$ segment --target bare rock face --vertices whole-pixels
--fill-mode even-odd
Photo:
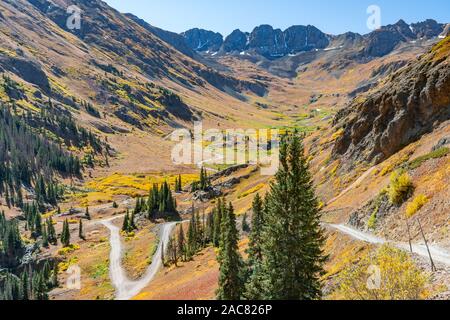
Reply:
[[[450,36],[450,23],[446,25],[443,32],[439,35],[439,37],[444,38],[448,36]]]
[[[435,20],[430,19],[425,21],[409,25],[404,21],[400,20],[395,24],[385,26],[367,35],[366,40],[365,48],[363,52],[365,56],[372,57],[381,57],[391,52],[396,46],[402,42],[414,41],[421,39],[430,39],[436,37],[441,34],[445,25],[437,23]]]
[[[249,48],[254,49],[262,55],[267,56],[283,56],[285,53],[285,38],[283,32],[279,29],[274,29],[269,25],[262,25],[255,28],[250,35],[249,40]]]
[[[0,66],[3,66],[4,69],[12,72],[23,79],[28,82],[36,85],[42,90],[47,93],[50,92],[50,86],[49,81],[45,73],[42,69],[40,65],[33,61],[21,58],[11,57],[5,56],[7,57],[0,57]]]
[[[418,38],[425,38],[429,39],[437,36],[442,32],[445,25],[438,23],[434,20],[430,19],[426,19],[428,20],[422,22],[411,24],[411,28],[415,34],[417,39]]]
[[[215,33],[211,31],[195,28],[182,33],[182,35],[185,39],[186,42],[189,47],[197,51],[219,51],[223,43],[223,36],[219,33]]]
[[[450,67],[449,62],[450,38],[446,38],[428,53],[396,73],[380,88],[367,96],[362,103],[359,98],[352,102],[335,117],[335,124],[344,129],[344,135],[336,142],[333,152],[334,156],[341,156],[354,161],[358,160],[376,163],[383,161],[398,151],[403,147],[413,142],[442,122],[450,119]]]
[[[404,40],[400,33],[382,29],[373,32],[368,36],[364,51],[364,56],[375,57],[381,57],[391,52],[398,44]]]
[[[284,32],[285,36],[286,46],[290,54],[291,53],[295,53],[303,51],[309,51],[315,49],[322,49],[326,48],[329,44],[329,40],[327,36],[321,31],[313,26],[309,25],[307,26],[293,26],[289,28]]]
[[[252,49],[260,54],[269,58],[274,58],[284,56],[288,54],[294,54],[300,52],[310,51],[316,49],[325,49],[329,44],[329,38],[322,32],[313,26],[293,26],[284,31],[284,32],[279,29],[274,29],[268,25],[263,25],[254,29],[249,38],[248,49]]]
[[[233,31],[225,40],[220,48],[225,52],[240,52],[250,50],[269,59],[273,59],[296,53],[326,48],[329,44],[329,37],[314,26],[293,26],[284,31],[280,29],[275,29],[269,25],[262,25],[255,28],[250,34],[243,32],[238,29]],[[183,34],[190,47],[198,51],[218,51],[217,45],[221,42],[215,38],[214,33],[205,30],[193,29]],[[210,45],[214,42],[214,45]]]
[[[223,45],[223,50],[226,52],[231,52],[236,51],[240,52],[245,50],[247,47],[248,40],[249,34],[243,32],[238,29],[236,29],[227,37],[226,38]]]

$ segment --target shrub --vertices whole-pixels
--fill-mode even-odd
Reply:
[[[429,281],[428,275],[423,273],[415,264],[407,253],[388,245],[384,245],[373,254],[368,253],[364,255],[358,264],[350,264],[346,267],[340,273],[337,280],[338,285],[338,289],[333,293],[332,298],[348,300],[411,300],[426,299],[429,294],[426,288]],[[368,286],[369,280],[374,280],[375,289]],[[378,274],[370,272],[374,270],[379,271]]]
[[[418,168],[425,162],[432,159],[438,159],[443,157],[449,154],[450,152],[450,148],[446,147],[442,147],[442,148],[436,150],[426,155],[417,158],[408,163],[410,169],[414,169]]]
[[[368,224],[368,229],[371,230],[375,230],[377,222],[377,211],[374,211],[370,218],[369,217]]]
[[[427,196],[423,195],[418,195],[418,196],[414,198],[414,200],[407,205],[406,212],[406,216],[409,218],[413,217],[423,206],[429,202],[429,200]]]
[[[390,184],[388,190],[389,199],[392,204],[401,205],[408,197],[414,189],[412,181],[408,173],[399,170],[394,172],[391,176],[390,180]]]

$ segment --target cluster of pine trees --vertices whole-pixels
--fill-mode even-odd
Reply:
[[[225,199],[218,198],[216,206],[210,213],[200,215],[200,212],[193,207],[192,210],[192,214],[186,234],[184,230],[181,224],[175,235],[170,238],[167,249],[167,256],[165,262],[166,265],[175,265],[180,261],[184,262],[189,261],[200,251],[211,245],[219,248],[219,241],[221,234],[221,224],[222,218],[230,208],[226,208]]]
[[[206,169],[202,167],[201,169],[199,182],[198,180],[192,183],[191,188],[191,192],[202,191],[207,191],[210,186],[211,186],[210,179],[208,178],[207,171]]]
[[[175,192],[177,193],[181,193],[182,191],[183,186],[182,185],[182,178],[180,174],[176,179],[175,184]]]
[[[69,223],[67,219],[63,221],[63,226],[61,234],[61,243],[63,246],[64,247],[69,247],[70,245],[70,234]]]
[[[25,226],[26,230],[30,231],[33,238],[36,239],[42,237],[42,246],[47,248],[50,244],[57,245],[57,237],[55,229],[53,220],[51,217],[43,221],[42,216],[40,212],[36,203],[32,203],[30,204],[25,204],[24,208],[23,210],[26,222]]]
[[[170,185],[165,181],[161,186],[154,184],[149,193],[147,199],[140,197],[136,198],[136,204],[132,214],[136,215],[142,213],[146,213],[149,220],[153,220],[161,218],[169,218],[178,219],[179,215],[177,210],[177,206],[175,198],[174,199]]]
[[[125,232],[130,233],[137,229],[137,227],[135,223],[135,215],[136,209],[130,214],[128,210],[127,211],[124,220],[122,228],[122,231]]]
[[[22,241],[17,221],[13,220],[11,221],[6,219],[4,212],[0,212],[0,266],[8,268],[13,268],[17,266],[21,257],[22,257],[24,250],[24,245]]]
[[[0,265],[6,269],[0,272],[0,300],[40,300],[47,299],[47,291],[57,285],[57,264],[55,263],[52,271],[48,262],[45,262],[41,270],[32,270],[31,266],[26,267],[17,275],[11,272],[17,269],[25,252],[25,246],[21,238],[17,220],[7,220],[3,211],[0,214]]]
[[[222,218],[218,260],[220,264],[219,289],[216,296],[222,300],[312,300],[321,298],[322,290],[320,278],[323,273],[323,266],[327,258],[322,249],[325,239],[320,223],[320,211],[304,152],[301,137],[297,133],[283,136],[280,146],[280,167],[264,201],[258,196],[254,199],[252,224],[248,254],[248,260],[244,262],[238,250],[239,233],[236,227],[236,220],[231,205]]]
[[[101,118],[101,115],[97,108],[95,108],[92,104],[92,103],[84,101],[81,101],[81,104],[89,114],[97,118]]]
[[[53,177],[55,173],[66,175],[80,175],[81,165],[78,158],[64,151],[61,146],[58,146],[37,135],[20,119],[12,114],[8,108],[0,106],[0,196],[5,197],[6,205],[23,208],[23,197],[22,190],[24,186],[29,187],[33,187],[36,194],[37,201],[40,205],[44,203],[56,205],[58,199],[62,193],[62,189],[54,183]]]
[[[58,267],[56,262],[53,262],[53,267],[52,269],[49,262],[45,261],[43,267],[39,269],[35,266],[28,265],[19,275],[13,273],[7,272],[0,273],[0,300],[48,300],[48,291],[58,286],[58,281],[57,277],[58,273]]]

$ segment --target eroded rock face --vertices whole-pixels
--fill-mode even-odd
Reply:
[[[324,49],[330,44],[329,37],[314,26],[293,26],[284,31],[280,29],[275,29],[269,25],[262,25],[257,27],[249,34],[238,29],[233,31],[223,42],[220,34],[216,34],[210,31],[195,29],[190,30],[182,34],[185,38],[188,45],[194,50],[202,52],[207,51],[219,51],[219,49],[225,52],[240,52],[250,50],[270,59],[281,57],[290,54],[318,49]]]
[[[49,81],[46,74],[42,69],[40,65],[30,60],[25,59],[21,58],[9,57],[0,57],[0,65],[5,69],[15,74],[30,83],[38,86],[42,90],[47,93],[50,92],[50,86]]]
[[[416,36],[416,38],[432,38],[437,36],[442,33],[443,29],[445,25],[438,23],[435,20],[429,19],[423,22],[415,23],[411,24],[411,28],[414,32]]]
[[[400,33],[382,29],[373,32],[368,36],[364,51],[364,56],[375,57],[381,57],[391,52],[398,44],[404,40]]]
[[[436,37],[442,33],[444,29],[444,25],[438,23],[434,20],[429,19],[425,21],[409,25],[404,20],[399,20],[396,24],[384,26],[378,30],[372,32],[366,36],[366,42],[364,51],[364,55],[370,57],[381,57],[391,52],[396,46],[402,42],[415,41],[421,39],[430,39]]]
[[[199,51],[219,51],[223,43],[223,37],[220,33],[216,33],[211,31],[195,28],[182,33],[188,46],[194,50]]]
[[[313,26],[292,26],[284,32],[285,36],[286,46],[290,54],[291,53],[295,53],[303,51],[308,51],[314,49],[321,49],[326,48],[329,44],[329,40],[327,36],[317,28]]]
[[[248,40],[249,34],[243,32],[238,29],[232,32],[225,40],[223,44],[223,50],[226,52],[231,52],[236,51],[240,52],[245,50],[247,47]]]
[[[393,51],[400,44],[425,39],[431,39],[443,34],[445,26],[433,20],[428,20],[410,25],[401,19],[397,23],[385,26],[366,35],[349,32],[341,35],[327,35],[312,25],[304,26],[299,25],[290,27],[284,31],[276,29],[269,25],[261,25],[257,27],[249,34],[238,30],[233,31],[225,40],[222,46],[218,46],[219,38],[216,42],[212,39],[216,36],[213,32],[199,29],[193,29],[183,34],[192,50],[201,51],[216,51],[220,50],[226,53],[249,51],[263,56],[269,59],[281,58],[287,55],[328,48],[332,50],[343,48],[354,49],[359,53],[354,58],[367,59],[385,56]]]
[[[350,103],[348,107],[341,111],[335,119],[335,124],[344,128],[344,135],[336,142],[333,152],[334,156],[340,156],[355,161],[359,160],[368,162],[379,163],[395,153],[405,146],[416,140],[442,122],[450,119],[450,69],[449,60],[450,38],[446,39],[433,48],[431,52],[393,75],[383,86],[373,93],[368,95],[362,103],[359,98]]]
[[[329,38],[322,32],[313,26],[293,26],[284,31],[284,32],[279,29],[274,29],[268,25],[263,25],[254,29],[252,33],[250,34],[247,49],[252,49],[264,56],[271,58],[283,56],[316,49],[325,49],[329,44]]]

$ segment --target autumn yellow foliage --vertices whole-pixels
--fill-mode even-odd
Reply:
[[[429,295],[427,288],[429,281],[429,275],[425,274],[415,265],[413,261],[407,253],[387,245],[385,245],[372,254],[368,253],[356,264],[350,264],[338,275],[338,288],[331,298],[349,300],[417,300],[426,299]]]
[[[408,173],[398,170],[391,174],[390,180],[390,184],[388,188],[388,193],[390,202],[397,205],[401,205],[403,203],[414,188],[412,181]]]
[[[406,211],[406,216],[409,218],[413,217],[421,208],[429,202],[429,198],[427,196],[423,195],[418,195],[418,196],[414,198],[414,200],[410,202],[407,206]]]

